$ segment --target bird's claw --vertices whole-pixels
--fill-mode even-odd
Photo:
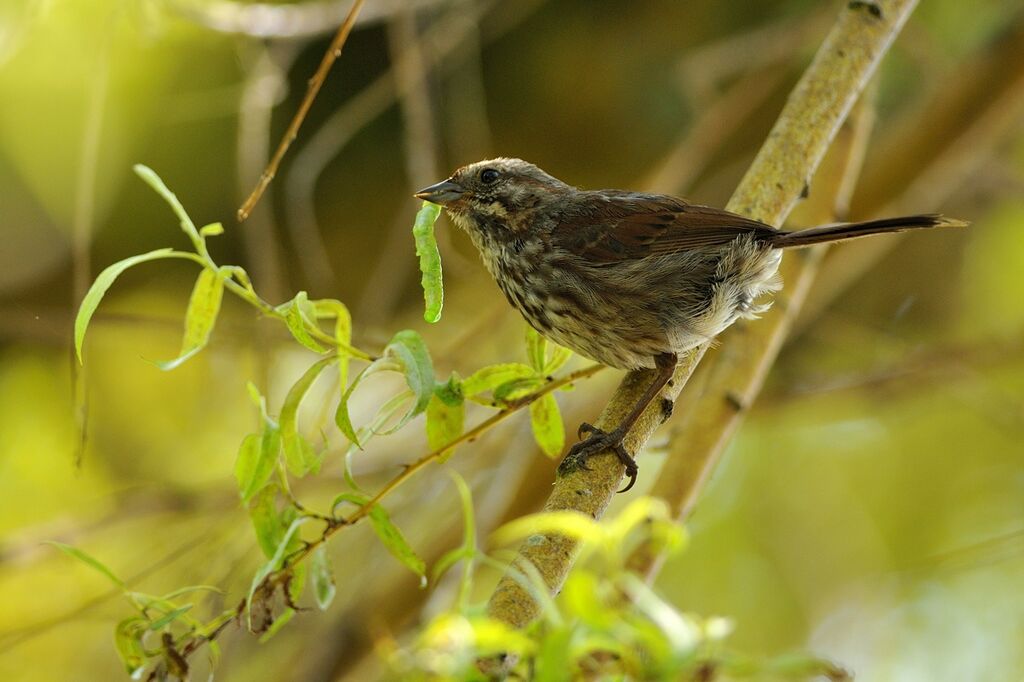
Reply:
[[[625,433],[618,429],[611,432],[606,432],[588,423],[582,423],[578,430],[578,436],[582,439],[572,447],[559,466],[559,473],[563,475],[579,470],[591,470],[587,465],[588,458],[601,452],[610,450],[615,453],[619,460],[625,467],[625,473],[630,479],[628,484],[618,492],[622,493],[631,489],[636,482],[638,471],[637,464],[624,447],[623,440]],[[584,441],[584,434],[589,434]]]

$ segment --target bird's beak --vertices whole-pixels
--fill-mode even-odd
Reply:
[[[442,205],[446,205],[457,200],[465,193],[465,189],[457,183],[449,179],[427,187],[415,193],[415,197],[423,200]]]

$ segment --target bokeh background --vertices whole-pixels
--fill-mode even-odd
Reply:
[[[209,348],[173,373],[160,372],[149,360],[175,356],[194,269],[183,261],[142,265],[119,279],[93,320],[75,399],[70,341],[75,309],[94,274],[117,258],[186,242],[166,206],[130,172],[135,162],[155,168],[200,224],[221,220],[228,230],[212,247],[219,262],[244,264],[264,298],[281,303],[300,290],[345,301],[353,312],[356,343],[372,349],[406,326],[425,334],[440,375],[524,358],[522,323],[488,279],[465,236],[439,222],[447,290],[445,316],[437,326],[424,325],[412,239],[413,190],[443,178],[457,165],[495,155],[523,156],[573,184],[656,189],[723,206],[842,3],[796,0],[751,3],[584,0],[370,0],[271,189],[251,219],[239,226],[232,217],[286,126],[348,2],[263,4],[226,0],[2,0],[0,15],[0,677],[19,680],[107,680],[122,677],[111,628],[129,609],[103,578],[41,542],[53,539],[83,547],[148,593],[206,582],[228,590],[200,607],[211,613],[238,602],[261,559],[231,473],[238,442],[257,422],[244,385],[252,379],[275,403],[314,357],[237,300],[228,300]],[[971,220],[972,228],[861,242],[832,250],[760,399],[710,481],[688,523],[691,545],[663,569],[657,588],[682,610],[733,619],[732,646],[753,656],[807,649],[849,667],[863,680],[1024,680],[1024,96],[1024,13],[1016,0],[924,0],[870,85],[877,119],[848,217],[935,210]],[[339,595],[328,613],[305,612],[267,645],[234,628],[223,638],[222,680],[356,680],[383,676],[372,643],[385,634],[396,637],[452,602],[451,585],[421,590],[363,526],[332,541]],[[555,466],[534,445],[523,415],[407,484],[387,505],[411,542],[429,562],[458,543],[461,523],[450,467],[472,483],[481,531],[540,507]],[[355,472],[371,491],[427,449],[417,423],[359,454]],[[559,396],[568,431],[601,408],[618,378],[609,370]],[[301,485],[303,499],[324,501],[343,488],[340,462],[329,454],[323,475]],[[642,462],[639,491],[653,481],[672,431],[668,426]],[[361,395],[363,413],[392,387],[377,383]],[[324,384],[307,417],[336,389]],[[497,576],[480,575],[481,600]]]

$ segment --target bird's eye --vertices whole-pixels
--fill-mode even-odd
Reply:
[[[492,168],[487,168],[482,170],[480,174],[480,179],[482,183],[487,184],[492,184],[498,179],[500,175],[498,171]]]

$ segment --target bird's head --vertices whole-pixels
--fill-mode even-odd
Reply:
[[[447,179],[417,192],[416,197],[445,207],[457,224],[467,230],[504,229],[516,232],[526,227],[524,223],[536,209],[542,209],[550,201],[554,201],[573,188],[528,162],[513,158],[497,158],[478,162],[461,167]]]

